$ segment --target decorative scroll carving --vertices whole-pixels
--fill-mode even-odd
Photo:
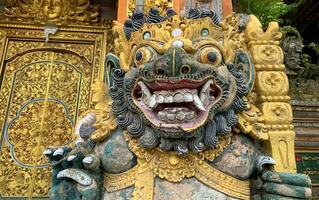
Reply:
[[[213,24],[209,18],[204,19],[195,21],[187,20],[186,18],[178,16],[174,16],[172,21],[165,21],[160,27],[156,24],[150,24],[146,26],[141,27],[140,31],[133,32],[130,40],[127,40],[121,24],[117,23],[114,27],[114,35],[116,39],[114,43],[115,47],[114,48],[115,53],[119,55],[121,68],[123,68],[126,72],[129,68],[129,65],[132,59],[128,56],[133,48],[138,44],[144,41],[142,33],[148,32],[151,33],[152,37],[157,39],[161,41],[165,41],[168,45],[163,46],[163,51],[168,49],[170,44],[174,41],[175,37],[171,34],[174,29],[179,29],[182,31],[181,34],[188,38],[195,38],[200,36],[201,34],[200,30],[207,29],[211,30],[207,33],[213,38],[216,38],[216,40],[223,40],[223,34],[219,27]],[[191,47],[190,40],[186,40],[185,43]],[[226,38],[231,36],[232,35],[227,35]],[[199,31],[193,31],[197,29]]]
[[[17,116],[9,123],[8,132],[6,136],[10,146],[12,149],[12,156],[15,161],[21,165],[29,167],[36,166],[42,166],[47,164],[45,157],[41,156],[46,146],[55,146],[61,144],[62,140],[66,144],[71,141],[72,120],[68,119],[68,113],[64,113],[68,110],[60,103],[52,99],[47,102],[43,99],[33,102],[32,101],[27,104],[22,106],[20,110],[17,112]],[[41,137],[42,135],[46,137]]]
[[[288,79],[285,73],[284,72],[268,71],[258,71],[257,74],[256,87],[258,90],[260,95],[265,96],[277,96],[280,94],[282,96],[287,94],[289,88],[289,84]]]
[[[50,188],[51,172],[48,168],[33,168],[33,169],[21,167],[14,162],[10,155],[10,150],[8,146],[4,146],[0,155],[0,179],[1,183],[6,183],[4,184],[0,184],[0,193],[3,197],[8,196],[14,196],[19,197],[26,196],[30,194],[32,184],[32,180],[37,183],[33,187],[33,196],[43,196],[47,194]],[[33,173],[36,176],[32,176]]]
[[[80,22],[97,22],[99,13],[98,12],[99,8],[95,5],[91,5],[90,0],[70,0],[72,1],[64,0],[15,0],[9,2],[5,8],[4,17],[13,18],[19,21],[23,21],[26,19],[31,20],[37,22],[42,22],[46,21],[53,22],[65,23],[69,21]]]
[[[107,90],[104,82],[97,79],[92,86],[92,90],[93,94],[92,96],[92,100],[94,104],[94,108],[93,112],[95,113],[96,117],[96,121],[95,128],[96,130],[92,136],[92,140],[95,141],[102,141],[106,139],[117,126],[116,119],[113,114],[111,109],[112,105],[112,102],[109,96],[107,96],[106,92]],[[91,112],[93,111],[89,111],[87,112]]]
[[[173,0],[156,0],[154,1],[144,1],[144,10],[145,12],[149,10],[154,7],[157,7],[162,15],[163,14],[166,12],[167,8],[172,8],[173,6]],[[138,0],[129,0],[128,3],[128,16],[131,16],[136,8],[136,1]]]
[[[213,150],[207,150],[198,154],[189,154],[185,156],[178,155],[174,152],[163,152],[156,149],[145,149],[141,147],[135,139],[126,134],[126,138],[132,151],[138,156],[138,165],[132,169],[124,173],[118,174],[105,174],[105,184],[106,190],[110,192],[122,189],[134,185],[135,189],[133,193],[133,199],[136,200],[142,199],[151,200],[153,199],[154,179],[157,176],[171,182],[179,182],[185,178],[195,177],[205,184],[213,188],[217,188],[231,196],[235,197],[239,197],[242,199],[250,199],[250,183],[247,181],[242,181],[227,175],[211,167],[207,162],[207,160],[213,160],[231,142],[231,137],[225,137],[220,140],[220,144]],[[219,184],[223,181],[223,185]]]

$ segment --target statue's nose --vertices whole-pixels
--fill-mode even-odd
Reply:
[[[167,50],[167,51],[162,57],[155,61],[154,66],[154,74],[157,75],[164,75],[170,77],[176,77],[187,74],[195,73],[197,70],[196,66],[195,66],[194,62],[191,62],[192,59],[188,56],[184,49],[183,49],[179,47],[172,47]]]

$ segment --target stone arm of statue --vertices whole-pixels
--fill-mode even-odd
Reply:
[[[262,185],[261,192],[255,199],[264,199],[266,200],[271,199],[275,200],[284,199],[290,200],[291,199],[311,199],[311,182],[309,176],[301,174],[284,173],[280,173],[269,171],[267,171],[262,174],[261,179],[263,183]]]
[[[240,180],[244,180],[251,179],[251,191],[252,199],[259,200],[266,200],[270,199],[274,200],[281,199],[311,199],[311,181],[308,175],[289,173],[284,173],[274,172],[271,166],[276,164],[275,160],[263,153],[263,149],[249,137],[242,135],[237,135],[235,134],[232,139],[232,143],[213,161],[211,163],[212,166],[225,173]]]
[[[289,200],[296,199],[311,199],[312,194],[311,189],[311,181],[309,176],[303,174],[299,174],[279,172],[274,172],[269,170],[268,166],[276,163],[269,157],[265,156],[261,156],[257,163],[257,168],[260,174],[258,178],[257,184],[253,186],[257,194],[253,195],[254,199],[263,199],[267,200],[270,199],[274,200],[285,199]]]
[[[275,165],[276,163],[271,157],[265,156],[259,156],[256,163],[256,168],[258,176],[256,180],[253,185],[253,199],[261,199],[266,200],[270,199],[274,200],[285,199],[289,200],[292,199],[311,199],[312,194],[311,189],[311,181],[309,176],[303,174],[299,174],[282,172],[275,172],[270,169],[272,169],[271,165]]]

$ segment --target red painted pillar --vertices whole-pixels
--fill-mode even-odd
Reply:
[[[232,15],[233,11],[232,2],[232,0],[223,0],[223,14],[224,18],[225,18],[230,15]]]
[[[119,0],[118,3],[117,21],[123,24],[127,18],[127,13],[128,1],[126,0]]]

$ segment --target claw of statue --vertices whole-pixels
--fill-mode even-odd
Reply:
[[[81,185],[86,186],[88,186],[92,184],[93,182],[92,178],[89,175],[78,169],[69,168],[61,171],[57,174],[57,178],[61,179],[62,178],[68,178],[72,179]]]
[[[43,155],[49,155],[53,153],[51,149],[47,149],[43,151]]]
[[[268,164],[272,165],[276,164],[275,160],[272,158],[268,156],[262,156],[258,159],[257,164],[257,169],[260,174],[264,169],[264,165]]]
[[[91,157],[86,157],[83,159],[83,163],[88,164],[92,164],[93,162],[93,158]]]
[[[68,155],[67,161],[71,161],[75,159],[77,156],[78,155],[70,155],[69,157]]]
[[[62,156],[64,152],[64,150],[62,148],[58,148],[53,154],[53,156],[58,156],[58,155]]]

